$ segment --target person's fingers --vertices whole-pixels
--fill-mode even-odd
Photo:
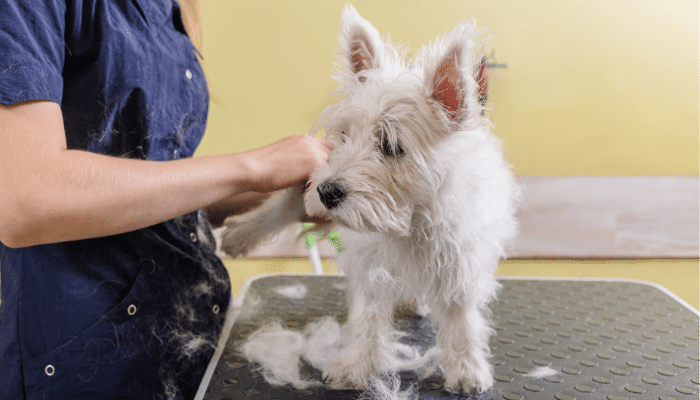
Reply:
[[[313,168],[317,168],[325,164],[327,164],[329,155],[333,151],[334,147],[334,143],[323,138],[309,137],[311,141],[310,144],[311,149],[316,159],[316,164]]]
[[[336,145],[334,140],[327,138],[322,138],[322,143],[324,147],[325,147],[331,152],[335,149]]]
[[[258,178],[254,179],[257,183],[252,189],[265,192],[291,186],[307,178],[317,168],[327,165],[329,157],[335,146],[334,142],[324,138],[315,137],[304,134],[294,134],[279,141],[264,147],[251,151],[253,167]]]

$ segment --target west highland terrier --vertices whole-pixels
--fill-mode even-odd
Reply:
[[[312,173],[307,185],[277,194],[251,213],[227,220],[221,247],[232,256],[244,255],[263,239],[298,221],[305,214],[328,218],[340,231],[347,250],[338,257],[339,268],[348,278],[349,319],[343,330],[342,351],[324,365],[323,375],[333,388],[366,388],[372,377],[391,368],[392,310],[397,301],[418,302],[427,307],[436,326],[440,365],[444,373],[446,390],[458,392],[481,392],[493,386],[493,371],[489,361],[490,313],[487,304],[495,298],[499,286],[494,274],[506,247],[517,231],[514,215],[518,191],[512,173],[502,156],[501,143],[490,131],[490,124],[477,97],[477,75],[483,52],[472,22],[460,24],[448,36],[438,39],[406,62],[404,50],[392,46],[388,38],[381,39],[376,29],[349,5],[343,10],[340,39],[342,54],[336,77],[340,82],[338,101],[323,112],[318,128],[337,142],[328,164]]]

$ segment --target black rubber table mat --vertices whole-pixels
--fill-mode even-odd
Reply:
[[[439,371],[419,382],[413,372],[401,372],[402,388],[416,383],[420,399],[552,399],[563,400],[586,399],[660,399],[698,399],[698,315],[658,288],[640,283],[617,281],[576,281],[503,279],[498,301],[491,304],[496,334],[491,340],[492,363],[495,367],[495,386],[479,396],[450,394],[442,389],[443,381]],[[280,321],[289,329],[302,330],[306,324],[324,316],[334,316],[341,324],[345,322],[347,310],[343,288],[345,278],[337,276],[300,276],[278,275],[260,278],[252,282],[245,296],[244,305],[257,301],[254,314],[237,320],[205,395],[205,400],[258,399],[356,399],[362,395],[360,391],[335,391],[323,387],[300,390],[289,387],[271,387],[236,350],[237,345],[255,330],[271,321]],[[408,332],[406,342],[424,348],[434,345],[435,340],[429,321],[403,308],[394,313],[397,329]],[[295,284],[304,284],[309,291],[302,299],[291,299],[278,293],[274,289]],[[556,371],[556,375],[540,379],[527,376],[534,368],[547,366]],[[320,372],[307,365],[306,371],[320,380]]]

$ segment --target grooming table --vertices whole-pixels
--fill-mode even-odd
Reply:
[[[497,301],[491,304],[496,335],[491,338],[492,362],[495,368],[495,386],[479,396],[458,395],[445,392],[440,370],[419,383],[415,374],[409,371],[401,372],[402,389],[416,383],[420,399],[477,399],[481,400],[554,399],[558,400],[593,399],[597,400],[646,399],[672,400],[698,399],[699,371],[698,311],[663,288],[636,281],[612,280],[572,280],[499,278],[503,287]],[[259,399],[359,399],[360,391],[338,391],[321,388],[298,390],[288,387],[271,387],[236,350],[236,345],[258,328],[272,321],[281,321],[288,329],[301,330],[308,323],[325,316],[335,316],[342,325],[347,316],[343,277],[332,275],[268,275],[255,278],[246,284],[238,303],[245,307],[256,301],[256,312],[253,317],[235,319],[228,341],[219,359],[215,355],[213,375],[206,378],[201,390],[206,400]],[[402,341],[425,349],[435,344],[435,337],[428,320],[401,308],[394,314],[397,329],[410,333]],[[275,288],[304,284],[309,291],[302,299],[291,299],[277,293]],[[549,367],[557,373],[539,380],[527,375],[537,367]],[[320,380],[321,373],[307,365],[306,372]]]

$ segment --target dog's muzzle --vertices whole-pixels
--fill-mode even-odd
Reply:
[[[317,190],[320,200],[328,209],[332,209],[339,205],[339,204],[346,194],[344,190],[341,186],[334,182],[326,181],[318,185]]]

